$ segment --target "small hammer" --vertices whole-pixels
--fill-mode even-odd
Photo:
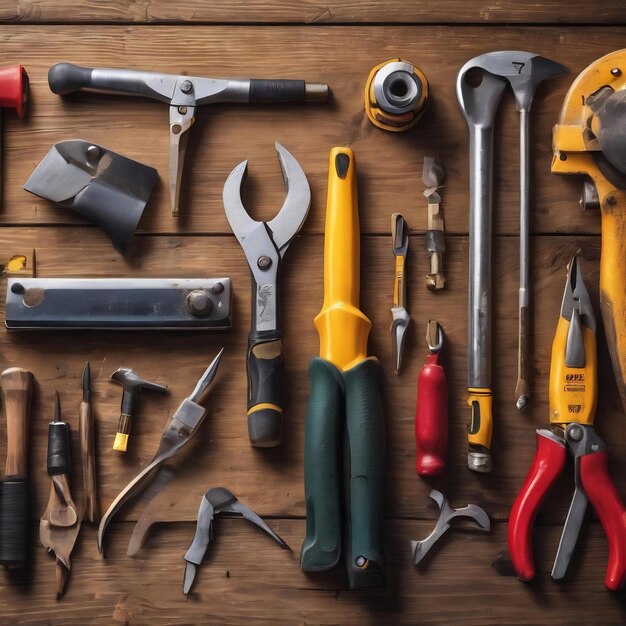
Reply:
[[[123,452],[127,451],[128,440],[130,433],[133,413],[135,408],[136,400],[142,390],[145,389],[164,393],[168,387],[147,381],[141,378],[133,369],[124,368],[120,368],[111,375],[111,380],[120,383],[123,389],[119,422],[113,448],[115,450]]]

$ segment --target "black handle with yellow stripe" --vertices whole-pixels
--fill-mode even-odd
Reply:
[[[257,334],[249,337],[247,361],[248,383],[248,433],[251,444],[255,447],[274,447],[280,444],[282,436],[284,396],[284,362],[282,336],[279,330]]]

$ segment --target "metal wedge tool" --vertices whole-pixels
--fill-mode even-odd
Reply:
[[[382,369],[379,360],[366,354],[371,322],[360,309],[360,236],[354,152],[348,148],[338,147],[330,151],[324,250],[324,299],[321,311],[314,321],[320,340],[319,356],[312,359],[309,369],[311,384],[305,431],[304,470],[306,515],[306,532],[301,551],[301,570],[309,572],[320,572],[335,568],[343,554],[350,589],[385,586],[385,567],[383,549],[384,476],[385,472],[385,429],[380,387]]]
[[[132,421],[138,398],[141,392],[145,390],[153,391],[164,393],[167,391],[167,386],[155,383],[142,379],[133,369],[125,368],[120,368],[111,375],[110,380],[120,384],[123,390],[118,426],[113,446],[114,451],[126,452],[132,425]]]
[[[626,174],[626,138],[623,131],[626,123],[626,48],[611,53],[596,60],[581,72],[566,94],[557,123],[553,130],[553,148],[552,173],[585,176],[581,207],[599,209],[601,214],[600,304],[608,348],[622,404],[626,410],[626,287]]]
[[[526,225],[528,212],[528,135],[527,130],[528,114],[536,86],[547,77],[565,71],[562,66],[537,55],[521,51],[497,51],[473,58],[462,67],[457,78],[457,99],[468,124],[470,139],[470,239],[468,317],[469,370],[468,375],[468,403],[473,410],[468,435],[470,450],[468,454],[468,467],[474,471],[490,472],[492,467],[490,449],[493,424],[491,378],[491,249],[493,170],[493,129],[495,114],[502,95],[508,85],[512,88],[521,117],[522,147],[523,161],[520,165],[522,186],[521,214]],[[520,375],[518,406],[526,404],[529,391],[527,371]],[[520,336],[524,349],[519,360],[525,369],[528,365],[528,324],[524,324]],[[520,301],[528,311],[528,290],[525,284]],[[522,243],[523,267],[528,263],[527,249]],[[527,281],[527,271],[521,270],[522,281]],[[527,226],[519,239],[527,239]]]
[[[30,411],[33,383],[33,375],[30,371],[20,368],[14,367],[3,371],[0,375],[0,385],[6,417],[6,462],[4,478],[0,482],[0,563],[11,570],[25,566],[29,556],[30,505],[30,496],[28,482],[28,462],[30,422]]]
[[[51,482],[50,496],[47,507],[40,520],[40,541],[47,550],[54,553],[55,561],[56,594],[57,600],[63,596],[71,565],[70,557],[81,528],[81,517],[70,491],[71,457],[70,432],[69,425],[61,419],[60,400],[57,392],[55,392],[55,418],[49,425],[47,467]]]
[[[223,198],[225,213],[232,230],[244,251],[252,277],[251,318],[251,328],[248,340],[247,361],[248,387],[248,433],[251,444],[256,447],[273,447],[279,445],[282,436],[284,399],[283,383],[284,365],[282,333],[279,323],[279,278],[284,256],[291,242],[300,230],[308,214],[311,197],[308,181],[299,163],[282,145],[276,143],[275,147],[283,175],[286,193],[284,202],[278,214],[269,222],[257,222],[250,217],[242,202],[242,194],[247,174],[248,162],[244,161],[232,170],[224,185]]]
[[[141,96],[166,103],[170,108],[169,135],[169,184],[172,215],[178,217],[182,174],[190,130],[195,121],[196,108],[205,104],[220,103],[248,103],[309,102],[327,101],[330,93],[328,85],[319,83],[307,83],[303,80],[267,79],[222,79],[158,73],[124,69],[86,68],[67,63],[58,63],[50,68],[48,78],[50,89],[55,93],[63,96],[79,91],[91,91],[121,95]]]
[[[446,497],[440,492],[436,490],[432,490],[429,497],[436,502],[440,510],[440,514],[435,527],[428,537],[422,540],[411,541],[411,551],[414,561],[414,565],[418,565],[434,545],[451,526],[451,520],[455,518],[469,518],[476,522],[481,530],[486,532],[490,532],[491,528],[490,520],[487,514],[481,507],[471,504],[458,509],[454,509],[450,506]]]
[[[79,429],[83,490],[83,520],[92,523],[99,523],[99,509],[96,474],[95,426],[91,403],[91,373],[89,361],[84,364],[82,376],[82,400],[79,406]]]
[[[626,584],[626,509],[609,473],[607,444],[597,434],[593,426],[597,402],[597,367],[596,322],[592,304],[583,280],[578,260],[575,256],[570,264],[551,354],[549,397],[550,429],[536,430],[537,447],[532,466],[511,509],[508,526],[508,544],[513,570],[522,581],[534,579],[535,569],[532,548],[532,533],[534,522],[543,501],[565,467],[568,449],[574,460],[574,478],[575,488],[552,569],[552,579],[557,580],[564,578],[570,565],[582,527],[588,501],[595,509],[607,538],[609,557],[604,585],[615,592]]]
[[[405,220],[402,215],[394,213],[391,218],[392,248],[395,259],[394,286],[393,291],[392,322],[390,330],[396,374],[400,371],[407,330],[410,322],[410,317],[406,309],[406,287],[405,268],[409,245],[409,230]]]
[[[79,213],[101,227],[111,240],[115,249],[123,255],[128,253],[131,240],[158,178],[158,172],[153,168],[127,158],[104,147],[84,140],[69,140],[55,144],[38,165],[24,185],[24,190]]]
[[[429,290],[436,291],[445,288],[446,279],[443,269],[443,255],[446,249],[444,236],[445,224],[443,210],[441,206],[442,200],[439,191],[443,184],[446,174],[442,165],[433,156],[424,158],[423,166],[422,181],[426,188],[423,194],[426,198],[428,203],[428,229],[426,233],[426,245],[430,262],[430,270],[426,277],[426,285]]]
[[[238,500],[230,491],[224,488],[212,488],[205,493],[202,499],[198,514],[195,533],[192,543],[184,557],[186,562],[185,567],[183,585],[183,592],[186,597],[189,593],[196,576],[197,568],[201,565],[209,545],[214,535],[214,517],[221,513],[241,516],[255,525],[271,537],[282,549],[290,550],[289,546],[251,509]]]
[[[210,385],[214,379],[223,353],[223,348],[207,368],[197,383],[192,393],[183,401],[165,427],[155,454],[144,469],[132,480],[126,486],[114,500],[102,518],[98,530],[98,549],[102,554],[104,534],[109,523],[126,502],[140,495],[154,479],[157,472],[167,460],[171,458],[193,438],[207,414],[207,409],[200,404],[204,400]]]

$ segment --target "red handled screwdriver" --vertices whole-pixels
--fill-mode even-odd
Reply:
[[[441,474],[445,468],[448,437],[448,412],[447,381],[445,371],[439,361],[439,355],[443,346],[444,337],[443,330],[436,320],[429,320],[427,328],[426,339],[429,350],[429,354],[426,362],[419,374],[415,420],[416,456],[416,473],[421,476],[431,476]]]

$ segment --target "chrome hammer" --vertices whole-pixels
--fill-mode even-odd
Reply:
[[[520,118],[520,279],[519,302],[520,307],[517,405],[520,409],[528,403],[529,391],[528,378],[529,356],[529,293],[528,286],[529,264],[528,241],[529,213],[529,133],[528,120],[531,103],[537,87],[546,78],[567,71],[562,65],[532,53],[520,51],[498,51],[481,55],[470,60],[461,69],[457,78],[457,99],[468,124],[470,137],[470,201],[468,327],[468,351],[469,355],[468,388],[472,415],[468,433],[469,444],[468,469],[481,472],[490,472],[492,467],[490,450],[492,429],[491,352],[491,242],[492,208],[493,131],[495,114],[502,95],[508,84],[512,88]]]

